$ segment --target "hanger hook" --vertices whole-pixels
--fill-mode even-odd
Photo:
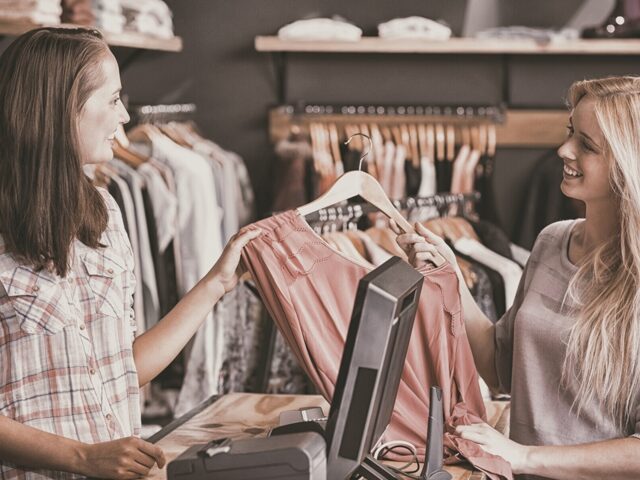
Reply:
[[[352,134],[345,143],[345,145],[348,145],[355,136],[362,136],[366,138],[369,142],[369,148],[366,153],[363,154],[359,161],[359,165],[358,170],[362,170],[362,165],[365,158],[372,152],[373,148],[373,143],[371,137],[363,133],[359,132]]]

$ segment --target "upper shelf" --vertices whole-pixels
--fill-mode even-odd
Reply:
[[[132,32],[127,32],[118,34],[103,32],[105,40],[109,45],[113,46],[174,52],[178,52],[182,50],[183,43],[181,37],[174,37],[170,39],[159,38]],[[7,22],[0,22],[0,35],[8,35],[15,36],[20,35],[28,31],[46,25],[24,24],[19,24]],[[53,26],[71,28],[79,26],[77,25],[69,24],[51,25]]]
[[[364,37],[356,42],[314,41],[284,41],[275,36],[256,36],[255,41],[256,51],[271,52],[306,52],[343,53],[393,53],[454,54],[553,54],[576,55],[640,55],[640,39],[629,39],[577,40],[541,45],[532,40],[489,40],[470,38],[452,38],[447,41],[387,40],[377,37]]]

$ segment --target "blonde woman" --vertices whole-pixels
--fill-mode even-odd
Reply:
[[[569,90],[571,113],[567,139],[557,152],[565,164],[561,188],[566,196],[586,202],[586,219],[554,223],[540,233],[522,278],[514,305],[495,326],[481,313],[462,280],[460,284],[467,332],[478,371],[489,385],[512,396],[510,439],[483,423],[459,428],[458,433],[509,461],[518,478],[593,479],[640,478],[640,222],[640,77],[618,77],[577,82]],[[398,241],[415,265],[422,264],[436,249],[455,265],[455,257],[444,241],[418,224],[418,235],[399,235]]]

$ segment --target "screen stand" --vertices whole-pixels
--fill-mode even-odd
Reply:
[[[420,477],[421,480],[452,480],[452,475],[443,470],[443,452],[444,418],[442,400],[442,391],[440,387],[436,386],[432,386],[430,392],[430,411],[428,420],[427,441],[427,450],[425,456],[425,462]]]
[[[443,439],[444,431],[443,418],[442,391],[438,386],[432,386],[430,392],[430,413],[428,421],[427,440],[427,448],[424,465],[420,475],[420,480],[451,480],[453,476],[443,469]],[[399,478],[398,475],[368,455],[351,477],[353,479],[362,478],[368,480],[395,480]]]
[[[391,470],[386,467],[370,456],[367,456],[352,475],[351,479],[356,479],[360,478],[368,480],[398,480],[399,476]]]

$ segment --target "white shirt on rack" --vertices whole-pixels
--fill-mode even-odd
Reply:
[[[174,175],[178,205],[178,228],[180,240],[180,254],[182,267],[177,273],[181,289],[180,296],[184,295],[208,272],[222,252],[221,219],[216,197],[216,189],[212,171],[207,160],[191,150],[180,146],[165,136],[154,136],[151,148],[145,144],[132,144],[132,147],[170,167]],[[218,391],[218,378],[221,366],[224,346],[224,324],[220,308],[210,314],[197,331],[187,363],[186,373],[174,415],[180,416]]]
[[[504,280],[505,288],[505,303],[507,310],[513,304],[522,273],[522,269],[514,262],[492,251],[476,240],[467,238],[461,238],[452,243],[456,249],[461,253],[470,257],[484,265],[498,272]]]

